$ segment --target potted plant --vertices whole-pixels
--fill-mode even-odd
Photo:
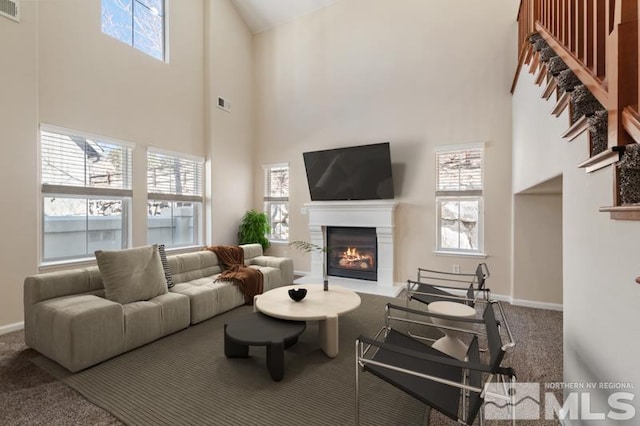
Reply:
[[[244,215],[239,226],[238,235],[239,244],[246,244],[257,243],[262,245],[263,249],[267,249],[270,245],[270,242],[267,237],[270,232],[270,225],[268,217],[265,212],[259,212],[255,210],[249,210]]]
[[[320,246],[309,242],[303,241],[294,241],[288,244],[300,250],[305,253],[317,252],[318,253],[327,253],[329,250],[329,248],[325,246]],[[328,292],[328,280],[326,270],[327,268],[326,259],[323,263],[323,290]]]

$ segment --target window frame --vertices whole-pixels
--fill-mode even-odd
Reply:
[[[160,0],[162,3],[162,15],[160,15],[162,23],[162,27],[160,39],[162,44],[161,49],[161,56],[157,57],[135,45],[135,18],[136,2],[140,7],[149,8],[140,0],[131,0],[131,42],[122,39],[113,34],[106,32],[104,26],[103,11],[104,7],[103,5],[105,0],[101,0],[101,14],[100,21],[102,33],[147,55],[159,61],[167,63],[169,62],[168,47],[169,31],[168,18],[169,0]]]
[[[118,200],[122,201],[121,227],[121,249],[132,247],[132,231],[133,173],[133,152],[135,147],[135,143],[52,125],[41,122],[38,132],[38,148],[37,153],[39,196],[40,200],[38,210],[39,221],[38,250],[38,266],[45,267],[60,264],[86,262],[93,259],[90,253],[73,256],[64,256],[51,259],[45,259],[45,199],[54,197],[69,199],[79,199],[83,200],[100,199]],[[117,145],[125,149],[128,164],[125,170],[128,189],[107,188],[43,183],[43,132],[59,134],[68,137],[78,137],[97,141],[113,145]],[[87,227],[85,231],[87,235],[87,245],[89,240]],[[88,224],[89,215],[84,215]]]
[[[485,146],[484,142],[473,142],[473,143],[450,145],[441,145],[435,147],[435,225],[435,231],[436,235],[434,252],[437,254],[460,256],[472,256],[486,257],[484,250],[484,236],[485,230],[484,211],[485,202],[484,198],[485,178]],[[450,202],[453,201],[461,202],[466,201],[478,201],[477,241],[478,247],[475,249],[467,249],[459,247],[455,248],[445,247],[442,246],[442,206],[444,202]],[[481,155],[480,176],[481,185],[480,189],[460,190],[439,190],[440,175],[439,156],[444,153],[451,153],[468,151],[479,150]]]
[[[205,161],[204,157],[189,154],[166,150],[150,146],[146,149],[146,169],[145,176],[147,184],[147,192],[146,196],[147,210],[146,218],[147,240],[147,244],[165,244],[167,250],[178,250],[193,247],[201,246],[204,240],[204,215],[205,207],[204,203],[205,199]],[[150,239],[149,214],[148,210],[149,202],[158,200],[172,203],[171,208],[171,219],[173,228],[173,211],[174,207],[173,203],[192,203],[194,207],[193,215],[193,241],[186,244],[173,244],[173,241],[152,242]],[[148,184],[149,180],[150,164],[149,157],[154,154],[189,161],[196,163],[199,176],[199,188],[200,194],[182,194],[162,192],[151,192]]]
[[[270,232],[267,239],[272,243],[279,244],[287,244],[290,238],[284,239],[274,237],[274,228],[270,213],[271,206],[275,204],[286,204],[288,212],[290,208],[289,200],[290,196],[290,168],[289,163],[272,163],[263,165],[263,210],[267,215],[270,227]],[[271,189],[271,182],[270,177],[272,169],[281,169],[286,167],[287,173],[287,196],[275,197],[270,195]]]

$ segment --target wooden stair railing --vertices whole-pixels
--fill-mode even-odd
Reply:
[[[518,66],[512,87],[513,93],[524,64],[530,64],[530,72],[538,72],[535,83],[546,86],[542,98],[549,99],[555,90],[557,101],[553,114],[558,115],[571,104],[566,92],[562,97],[546,68],[529,42],[529,36],[537,32],[606,110],[608,114],[607,150],[593,154],[590,146],[589,158],[578,166],[590,172],[615,164],[619,160],[626,144],[640,143],[640,111],[638,107],[640,96],[639,54],[640,34],[638,30],[640,11],[637,0],[521,0],[518,16],[518,42],[520,47]],[[640,204],[622,206],[619,194],[619,169],[615,166],[614,181],[614,206],[600,209],[611,213],[613,219],[640,220]],[[563,136],[571,140],[589,129],[584,120],[570,118],[569,127]],[[605,138],[598,138],[603,144]]]

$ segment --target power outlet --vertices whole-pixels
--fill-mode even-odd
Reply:
[[[458,264],[453,264],[452,267],[452,272],[455,273],[460,273],[460,265]]]

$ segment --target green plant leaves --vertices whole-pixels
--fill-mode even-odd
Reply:
[[[270,247],[270,242],[267,237],[271,230],[268,218],[266,213],[253,210],[249,210],[244,215],[239,226],[238,235],[239,244],[248,244],[257,243],[262,245],[263,249]]]
[[[289,243],[289,246],[292,246],[306,253],[311,252],[327,252],[329,248],[319,246],[315,244],[304,241],[297,240]]]

